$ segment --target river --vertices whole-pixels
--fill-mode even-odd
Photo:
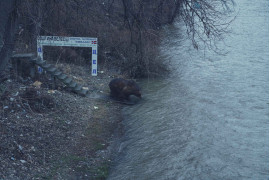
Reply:
[[[181,29],[179,24],[166,28],[161,48],[161,56],[165,61],[169,59],[174,67],[174,71],[170,77],[161,79],[150,79],[141,81],[140,84],[143,88],[143,101],[133,106],[125,107],[123,111],[125,132],[119,152],[119,156],[115,161],[108,180],[222,180],[238,180],[243,179],[260,180],[269,178],[269,154],[268,150],[269,142],[268,136],[269,130],[269,106],[268,102],[269,92],[269,63],[268,59],[269,47],[268,33],[269,35],[268,0],[254,1],[238,0],[235,5],[240,11],[235,21],[231,23],[232,33],[225,39],[227,46],[221,47],[228,51],[227,55],[220,55],[208,50],[195,51]]]

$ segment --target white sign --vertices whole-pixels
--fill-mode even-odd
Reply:
[[[53,36],[38,36],[37,41],[37,53],[39,57],[43,60],[43,46],[61,46],[80,47],[91,47],[92,49],[92,72],[92,76],[97,76],[97,49],[98,43],[97,38],[85,37],[71,37]]]

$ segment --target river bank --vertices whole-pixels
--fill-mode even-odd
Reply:
[[[27,78],[15,77],[14,74],[8,72],[1,85],[0,122],[0,179],[90,179],[104,179],[107,177],[110,165],[113,157],[118,148],[118,140],[122,133],[121,123],[122,119],[121,112],[121,105],[98,97],[94,98],[82,97],[71,92],[59,82],[54,83],[55,89],[51,89],[52,83],[47,77],[42,77],[38,80],[34,80]],[[91,77],[88,67],[64,64],[61,64],[57,66],[64,72],[71,75],[73,79],[87,87],[91,92],[101,94],[107,96],[109,92],[108,83],[116,75],[105,70],[100,72],[97,77]]]

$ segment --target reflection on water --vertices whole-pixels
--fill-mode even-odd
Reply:
[[[268,69],[268,1],[253,2],[241,0],[238,4],[240,11],[239,16],[232,25],[234,33],[225,40],[230,47],[225,47],[230,52],[225,57],[207,51],[203,52],[192,50],[190,43],[180,36],[181,32],[179,28],[168,28],[165,32],[168,38],[163,41],[162,53],[165,59],[169,58],[176,68],[172,77],[165,79],[146,80],[141,82],[144,92],[144,100],[135,106],[125,108],[123,112],[125,116],[124,124],[126,132],[120,150],[120,155],[111,171],[109,179],[181,179],[268,179],[268,115],[268,84],[269,80]]]

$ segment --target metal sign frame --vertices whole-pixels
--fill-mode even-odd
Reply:
[[[92,70],[91,72],[92,76],[97,76],[97,58],[98,42],[97,38],[87,37],[72,37],[54,36],[38,36],[37,39],[37,54],[43,61],[43,46],[60,46],[79,47],[91,47],[92,49]],[[39,71],[42,71],[41,67],[39,67]]]

